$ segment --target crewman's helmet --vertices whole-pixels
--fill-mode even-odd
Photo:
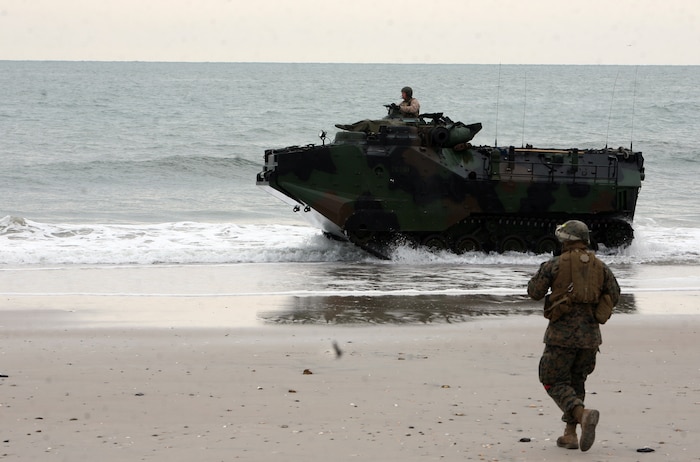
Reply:
[[[589,234],[589,230],[586,224],[577,220],[569,220],[556,228],[555,235],[560,242],[573,241],[577,241],[579,240],[585,242],[586,244],[590,244]]]
[[[407,98],[410,99],[412,98],[412,94],[413,92],[411,87],[405,86],[407,87],[403,87],[401,90],[402,93],[406,93]]]

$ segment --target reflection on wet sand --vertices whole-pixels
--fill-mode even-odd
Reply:
[[[273,311],[259,312],[258,316],[263,322],[273,324],[377,324],[448,323],[465,322],[484,316],[532,315],[542,314],[542,302],[536,302],[525,296],[465,295],[420,295],[418,296],[320,296],[292,297],[281,307]],[[615,310],[616,313],[634,313],[636,310],[634,294],[624,294]]]

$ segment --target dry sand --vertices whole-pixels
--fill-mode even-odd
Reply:
[[[56,297],[54,311],[31,311],[32,298],[4,297],[0,325],[0,373],[7,376],[0,379],[0,460],[115,461],[326,461],[364,460],[379,461],[441,460],[508,461],[685,461],[700,460],[700,365],[696,348],[700,340],[700,316],[619,314],[603,327],[604,340],[596,371],[589,377],[587,404],[602,412],[595,445],[587,453],[557,448],[555,442],[563,429],[558,410],[537,381],[537,370],[546,320],[537,316],[496,317],[455,324],[396,326],[358,325],[188,327],[186,320],[169,327],[121,325],[115,320],[98,325],[63,321],[80,303],[100,303],[161,316],[157,301],[141,297],[90,300],[76,297]],[[684,296],[687,303],[697,303],[697,294]],[[206,307],[208,298],[189,301]],[[636,452],[646,446],[655,452]]]

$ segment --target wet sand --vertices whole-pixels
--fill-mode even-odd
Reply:
[[[696,351],[700,338],[700,315],[616,314],[603,329],[604,341],[596,370],[589,379],[587,404],[602,412],[595,445],[587,453],[557,448],[555,442],[563,429],[559,412],[536,379],[546,320],[536,315],[486,316],[459,323],[393,324],[295,324],[261,323],[256,315],[233,322],[224,315],[252,303],[251,313],[273,309],[284,299],[273,297],[169,297],[3,295],[0,315],[0,379],[0,457],[4,460],[74,460],[99,458],[105,461],[140,460],[166,461],[219,460],[369,460],[392,461],[423,460],[526,461],[590,460],[603,461],[700,460],[699,415],[700,407],[700,374]],[[698,306],[697,292],[638,293],[636,303],[683,303]],[[643,447],[654,449],[653,453],[636,452]]]

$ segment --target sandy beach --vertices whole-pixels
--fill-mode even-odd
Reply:
[[[700,339],[700,315],[616,314],[603,329],[604,340],[596,371],[589,378],[587,404],[601,411],[596,441],[588,453],[557,448],[555,442],[563,429],[559,411],[536,380],[546,320],[536,315],[476,318],[470,322],[415,325],[264,325],[243,322],[233,325],[213,316],[204,327],[183,318],[172,322],[163,318],[163,307],[176,301],[165,297],[25,296],[3,296],[0,314],[0,401],[0,460],[75,460],[99,458],[105,461],[346,460],[406,461],[411,460],[537,461],[581,460],[598,461],[700,461],[698,413],[700,409],[700,374],[695,349]],[[204,297],[178,299],[183,312],[206,312],[206,307],[261,303],[260,299],[237,297],[233,300]],[[697,292],[667,292],[679,302],[697,305]],[[149,323],[120,322],[119,313],[137,313]],[[100,306],[92,316],[79,316],[90,306]],[[650,447],[654,452],[637,452]]]

